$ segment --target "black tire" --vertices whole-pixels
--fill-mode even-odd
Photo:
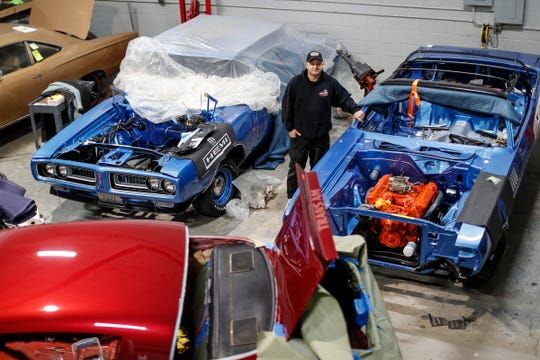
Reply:
[[[194,200],[193,205],[197,212],[203,215],[214,217],[222,216],[225,212],[226,204],[236,196],[236,190],[231,181],[238,175],[237,163],[229,159],[225,159],[220,165],[209,187],[199,196]]]
[[[106,97],[107,93],[106,88],[106,83],[105,85],[106,79],[104,73],[100,72],[96,72],[85,76],[80,80],[93,81],[95,85],[92,87],[91,96],[91,103],[90,107],[97,105],[100,101]]]
[[[469,278],[463,281],[463,283],[466,287],[470,287],[472,288],[477,287],[485,283],[491,279],[495,274],[498,266],[508,246],[508,237],[506,233],[505,233],[498,242],[497,247],[486,261],[483,267],[480,272],[476,275]]]

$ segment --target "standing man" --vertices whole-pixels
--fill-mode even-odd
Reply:
[[[306,63],[306,70],[292,79],[288,84],[282,102],[283,119],[290,138],[290,146],[289,150],[290,160],[287,181],[287,195],[290,200],[298,186],[295,171],[296,162],[304,169],[309,155],[311,169],[318,162],[328,149],[330,144],[329,133],[332,127],[331,118],[331,106],[338,107],[353,114],[354,119],[362,121],[364,114],[352,98],[350,93],[335,79],[323,71],[323,57],[319,51],[312,51],[307,54]]]

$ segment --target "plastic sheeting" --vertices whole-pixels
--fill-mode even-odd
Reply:
[[[166,31],[153,38],[141,37],[130,42],[125,58],[122,62],[120,72],[115,81],[114,85],[124,91],[131,106],[139,115],[155,123],[164,122],[183,114],[204,109],[207,102],[201,97],[207,92],[219,101],[218,106],[245,104],[254,110],[265,108],[274,113],[279,111],[281,97],[288,81],[304,69],[305,53],[315,49],[321,51],[325,59],[325,70],[331,68],[339,45],[338,41],[326,35],[301,33],[285,24],[225,16],[201,16]]]
[[[240,192],[242,200],[248,204],[250,208],[258,209],[267,207],[267,202],[276,195],[275,192],[275,188],[281,184],[281,180],[273,176],[257,171],[251,171],[243,174],[233,180],[233,183]]]
[[[240,199],[236,198],[229,201],[226,205],[226,214],[229,216],[238,220],[246,220],[249,216],[249,206],[247,202]]]
[[[279,79],[275,74],[254,69],[238,77],[224,77],[196,72],[176,62],[167,54],[159,41],[146,37],[141,37],[130,42],[125,58],[121,65],[121,71],[115,80],[115,86],[126,92],[126,97],[132,108],[137,114],[155,123],[165,122],[182,115],[194,112],[198,112],[206,107],[206,100],[203,95],[208,94],[219,100],[219,106],[245,104],[255,111],[265,108],[272,113],[277,113],[279,109],[278,97],[279,93]]]
[[[254,67],[266,72],[270,71],[278,76],[282,85],[282,93],[289,80],[305,68],[305,59],[307,53],[312,50],[317,50],[321,52],[325,61],[325,70],[333,69],[336,52],[341,46],[337,40],[325,34],[300,32],[288,25],[281,23],[227,16],[199,16],[194,19],[157,35],[156,39],[160,41],[172,58],[196,72],[200,72],[222,76],[238,77],[248,72]]]

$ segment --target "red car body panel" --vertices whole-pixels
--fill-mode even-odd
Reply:
[[[329,263],[338,257],[333,239],[317,176],[314,172],[304,172],[297,164],[297,176],[301,195],[286,219],[275,241],[278,250],[269,254],[272,260],[277,288],[277,322],[283,325],[286,337],[289,338],[324,274]]]
[[[151,357],[159,354],[168,357],[175,334],[175,325],[179,309],[187,255],[186,229],[182,223],[137,221],[124,220],[96,222],[56,224],[11,231],[0,231],[0,264],[0,286],[3,294],[0,298],[0,334],[35,333],[61,333],[108,334],[121,337],[123,346],[122,358],[139,353],[144,353]]]

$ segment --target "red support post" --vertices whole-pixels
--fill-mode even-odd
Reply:
[[[180,17],[181,23],[185,23],[186,21],[186,19],[185,0],[179,0],[179,5]]]
[[[206,9],[206,15],[211,15],[211,0],[207,0],[205,1]]]

